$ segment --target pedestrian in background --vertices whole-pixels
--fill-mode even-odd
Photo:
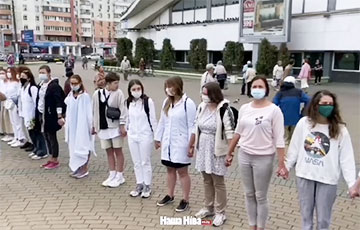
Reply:
[[[105,73],[104,69],[101,65],[98,69],[98,73],[95,75],[94,80],[95,90],[99,89],[103,89],[106,86]]]
[[[145,94],[143,85],[139,80],[135,79],[129,82],[128,89],[128,97],[126,101],[128,111],[127,122],[128,143],[130,152],[134,166],[134,170],[136,179],[136,188],[130,192],[130,196],[134,197],[141,196],[142,198],[146,198],[150,197],[151,193],[152,175],[151,156],[154,145],[154,131],[157,127],[157,123],[154,103],[152,99]]]
[[[122,61],[120,67],[123,73],[124,79],[126,81],[128,81],[128,76],[131,69],[131,65],[129,59],[128,61],[127,56],[124,56]]]
[[[52,70],[47,66],[40,68],[44,70],[48,75],[46,76],[50,77],[44,97],[44,132],[46,141],[51,158],[48,164],[43,165],[43,169],[54,169],[60,166],[58,159],[59,153],[59,146],[57,136],[57,132],[61,129],[65,122],[64,117],[66,110],[66,106],[64,103],[65,95],[63,90],[59,84],[59,79],[56,77],[50,75]]]
[[[183,91],[183,80],[179,77],[172,77],[165,80],[164,88],[167,96],[163,103],[159,123],[154,137],[156,150],[157,149],[161,148],[161,161],[163,165],[167,167],[167,180],[168,194],[161,200],[157,202],[157,206],[163,206],[174,202],[174,191],[177,179],[177,173],[179,176],[183,191],[183,198],[180,203],[174,211],[181,212],[186,211],[189,207],[189,197],[191,185],[190,177],[188,173],[188,167],[191,163],[191,159],[188,155],[189,145],[189,141],[193,130],[196,111],[196,105]]]
[[[276,152],[278,155],[278,174],[286,170],[284,160],[285,151],[284,134],[284,121],[281,109],[265,98],[269,95],[270,88],[266,79],[258,76],[253,79],[251,83],[251,95],[254,99],[249,103],[242,105],[239,111],[237,126],[227,154],[227,165],[230,166],[233,159],[233,153],[236,146],[239,145],[238,162],[240,169],[241,180],[244,187],[246,204],[246,208],[250,229],[259,230],[265,229],[269,211],[267,195],[273,170],[273,163]]]
[[[283,65],[282,67],[282,62],[280,59],[274,67],[273,70],[273,80],[275,80],[276,84],[275,83],[274,88],[276,88],[280,86],[280,82],[283,76],[284,72]]]
[[[109,177],[101,183],[105,187],[109,187],[113,188],[118,187],[126,181],[123,174],[124,166],[123,142],[127,134],[125,127],[126,122],[125,99],[123,93],[119,88],[120,77],[115,72],[109,72],[105,78],[106,84],[105,88],[96,90],[93,96],[93,129],[92,133],[98,135],[102,149],[106,150],[109,168]]]
[[[315,65],[314,69],[315,81],[315,85],[319,84],[320,86],[321,82],[321,78],[323,75],[323,67],[319,59],[317,59]]]
[[[146,64],[143,58],[141,58],[139,64],[139,69],[140,77],[143,77],[145,72]]]
[[[88,166],[91,152],[94,152],[94,142],[92,134],[92,124],[93,120],[92,103],[92,98],[85,90],[81,77],[78,75],[69,76],[71,91],[66,97],[65,102],[67,108],[66,112],[65,133],[65,141],[68,145],[70,158],[69,161],[69,166],[72,172],[71,176],[78,179],[84,178],[89,175]]]
[[[341,117],[336,95],[326,90],[322,90],[315,93],[311,100],[308,109],[307,116],[302,118],[296,126],[288,149],[286,165],[288,171],[296,165],[297,186],[299,195],[300,209],[302,220],[302,229],[309,230],[313,229],[314,210],[316,210],[317,218],[317,229],[330,229],[332,211],[333,205],[337,196],[337,185],[341,172],[346,182],[351,196],[355,198],[355,194],[350,190],[355,183],[355,166],[354,153],[350,135]],[[284,173],[288,176],[288,172]]]
[[[215,68],[213,64],[211,63],[210,63],[206,65],[206,72],[203,73],[200,84],[200,96],[202,93],[202,88],[206,83],[211,82],[215,82],[217,81],[216,76],[214,72],[215,72]]]
[[[308,83],[308,79],[309,81],[311,77],[311,68],[309,64],[309,58],[306,58],[303,65],[302,64],[301,70],[298,77],[301,81],[301,89],[305,91],[306,92],[309,87]]]
[[[14,67],[15,65],[15,57],[13,53],[10,53],[7,57],[7,63],[8,67]]]
[[[296,62],[292,59],[290,59],[289,63],[285,68],[284,73],[282,78],[282,82],[286,77],[291,76],[292,76],[293,67],[295,63]]]
[[[254,69],[252,64],[250,64],[252,63],[248,64],[248,67],[245,74],[246,84],[247,92],[247,96],[250,97],[251,97],[251,84],[252,80],[256,77],[256,70]]]
[[[309,96],[300,89],[295,88],[295,77],[289,76],[284,79],[283,83],[280,88],[280,90],[273,99],[273,103],[278,106],[279,106],[284,116],[284,123],[285,129],[286,143],[289,144],[295,127],[298,122],[302,117],[301,108],[302,102],[305,109],[310,100]]]
[[[235,126],[234,117],[229,105],[229,101],[224,98],[218,83],[209,82],[203,86],[202,103],[198,106],[195,125],[195,129],[191,137],[189,145],[189,153],[191,157],[194,153],[194,149],[196,149],[196,163],[195,168],[202,174],[204,183],[204,192],[205,200],[204,207],[194,215],[197,218],[203,218],[215,214],[213,221],[213,226],[219,226],[223,225],[226,219],[225,212],[227,201],[227,195],[224,176],[227,174],[227,168],[225,164],[225,159],[229,143],[230,143],[233,136]]]
[[[225,67],[224,67],[222,62],[220,59],[217,63],[216,68],[215,66],[215,70],[214,72],[216,75],[217,80],[222,91],[223,90],[224,90],[225,83],[227,79],[227,73]]]
[[[88,58],[85,56],[83,56],[82,59],[82,68],[87,70],[88,68]]]
[[[100,56],[99,62],[99,66],[104,67],[104,66],[105,62],[104,64],[105,61],[103,56]]]

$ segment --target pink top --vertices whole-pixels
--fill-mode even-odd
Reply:
[[[305,62],[302,67],[298,77],[302,79],[303,78],[308,78],[308,79],[310,78],[310,74],[311,68],[309,64]]]
[[[242,150],[247,153],[253,155],[270,155],[275,153],[277,148],[285,148],[284,135],[284,120],[283,115],[279,107],[274,104],[272,104],[263,108],[255,108],[252,106],[252,102],[240,106],[238,121],[237,126],[235,132],[240,135],[239,145]]]

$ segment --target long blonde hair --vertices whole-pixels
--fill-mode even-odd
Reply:
[[[172,88],[175,95],[178,96],[182,97],[183,95],[183,82],[181,78],[177,76],[175,76],[167,79],[164,84],[164,90],[166,94],[166,88]],[[174,104],[175,100],[175,97],[173,96],[168,96],[168,99],[165,104],[164,109],[165,114],[167,115],[171,105]]]

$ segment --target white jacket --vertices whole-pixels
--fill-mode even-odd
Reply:
[[[235,127],[232,127],[232,123],[231,119],[229,115],[229,109],[225,110],[224,116],[222,122],[220,115],[220,108],[225,104],[223,103],[227,103],[229,104],[228,108],[230,109],[230,103],[228,100],[224,99],[223,101],[219,103],[216,109],[216,123],[215,146],[215,155],[218,156],[222,156],[227,154],[228,146],[228,140],[230,140],[233,138],[234,130]],[[207,105],[206,103],[202,102],[198,107],[196,118],[196,121],[202,116],[204,112]],[[195,128],[193,133],[195,133],[195,142],[196,150],[198,150],[198,141],[200,133],[199,127],[197,122],[195,122]],[[224,122],[224,133],[222,133],[222,125]]]
[[[26,128],[29,128],[30,126],[31,121],[35,118],[36,98],[37,98],[38,88],[35,86],[30,87],[31,95],[30,97],[29,90],[30,84],[28,84],[25,88],[23,87],[22,86],[20,94],[21,106],[21,111],[19,111],[19,115],[20,113],[24,119],[24,123]]]
[[[291,169],[296,163],[296,176],[310,180],[317,181],[326,184],[337,185],[341,172],[347,184],[350,188],[355,182],[356,175],[354,155],[350,136],[346,127],[342,125],[338,139],[329,138],[329,126],[326,124],[317,124],[314,128],[308,117],[303,117],[296,126],[287,153],[287,157],[286,168]]]
[[[196,114],[196,106],[194,102],[184,94],[182,98],[168,111],[168,115],[165,114],[164,110],[162,109],[160,118],[158,126],[155,135],[154,139],[161,142],[161,159],[175,163],[189,164],[192,160],[187,156],[188,152],[188,146],[192,132],[194,127],[194,123]],[[166,98],[163,103],[163,109],[167,100]],[[186,102],[186,107],[185,104],[185,100]]]
[[[213,76],[215,75],[211,76],[208,72],[207,70],[202,76],[201,80],[200,89],[200,94],[202,94],[202,88],[206,83],[211,82],[215,82],[218,80]]]
[[[284,71],[282,66],[276,65],[275,65],[273,69],[273,76],[277,79],[281,79],[283,77]]]

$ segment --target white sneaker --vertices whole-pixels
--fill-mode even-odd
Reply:
[[[11,136],[7,135],[1,139],[2,141],[7,142],[12,141],[14,138]]]
[[[142,192],[144,188],[144,185],[142,184],[137,184],[135,190],[131,191],[130,194],[131,197],[135,197],[139,196]]]
[[[20,141],[16,141],[15,143],[11,145],[12,148],[21,147],[25,144],[26,143],[24,143]]]
[[[17,142],[17,139],[13,138],[12,140],[7,143],[7,144],[11,146],[13,144]]]
[[[196,218],[200,218],[200,219],[210,216],[214,215],[214,212],[209,211],[207,208],[203,208],[199,210],[195,215]]]
[[[38,160],[43,159],[48,157],[48,154],[47,154],[43,156],[33,155],[31,158],[31,159],[36,160]]]
[[[123,176],[116,176],[108,183],[108,187],[114,188],[118,187],[125,182],[125,180]]]
[[[107,179],[106,180],[102,182],[102,186],[107,187],[109,186],[110,180],[111,182],[114,178],[116,174],[114,175],[109,175]]]
[[[226,220],[226,218],[225,214],[220,213],[216,213],[218,214],[215,214],[215,216],[213,220],[213,226],[218,227],[222,225],[223,225]]]
[[[27,156],[31,158],[36,155],[34,152],[32,152]]]
[[[141,194],[141,197],[144,198],[149,198],[151,194],[151,190],[150,185],[145,185],[145,186]]]

